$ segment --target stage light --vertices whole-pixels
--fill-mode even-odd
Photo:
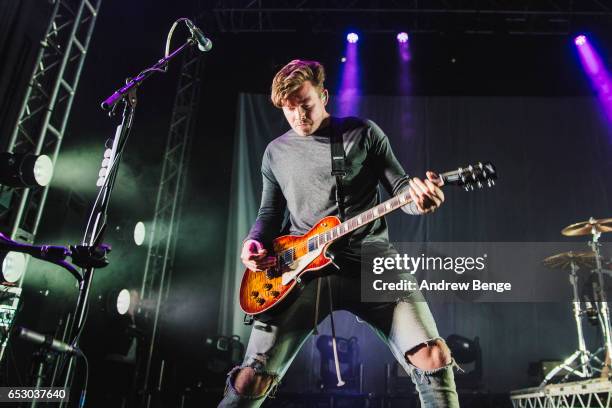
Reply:
[[[5,282],[12,283],[18,282],[24,274],[26,261],[23,253],[9,251],[8,253],[5,253],[4,258],[2,262],[2,277]]]
[[[396,39],[397,37],[398,42],[402,43],[406,43],[408,40],[408,34],[405,32],[400,32],[399,34],[398,32]]]
[[[50,183],[53,173],[53,164],[51,159],[45,155],[23,154],[16,154],[8,152],[0,153],[0,183],[12,187],[44,187]]]
[[[398,70],[398,81],[399,89],[402,95],[412,95],[412,74],[410,66],[411,58],[411,53],[408,33],[402,32],[397,34]],[[402,125],[402,129],[410,129],[413,125],[411,122],[410,109],[403,109],[401,115]]]
[[[144,242],[146,234],[146,230],[145,225],[142,221],[138,221],[135,226],[133,237],[134,237],[134,241],[137,246],[141,246]]]
[[[345,49],[343,53],[343,62],[341,66],[340,80],[339,87],[336,93],[337,97],[333,99],[338,116],[353,116],[358,115],[360,106],[361,87],[360,82],[360,62],[358,57],[359,47],[357,43],[358,39],[358,35],[352,32],[347,35],[347,42],[345,42]]]
[[[348,34],[346,38],[348,42],[352,44],[357,43],[358,39],[359,41],[359,37],[356,33],[352,32]]]
[[[585,44],[586,44],[586,38],[584,35],[580,35],[576,37],[574,41],[577,46],[581,46]]]
[[[99,301],[103,302],[100,306],[109,318],[114,319],[123,319],[127,316],[133,318],[137,307],[142,303],[136,290],[132,290],[125,288],[108,291],[105,296],[100,296]]]
[[[346,62],[346,57],[343,57],[339,60],[343,63]]]
[[[128,311],[130,307],[131,299],[130,293],[128,289],[122,289],[117,296],[116,303],[116,309],[120,316],[121,315],[125,315]]]
[[[458,363],[462,364],[466,364],[474,362],[478,356],[478,342],[459,335],[453,334],[447,337],[447,345],[451,351],[453,356]]]
[[[479,338],[470,339],[460,335],[452,334],[447,337],[446,342],[455,361],[462,366],[463,370],[454,377],[458,388],[473,389],[478,389],[481,385],[483,375],[482,364],[482,351],[479,342]]]
[[[574,40],[576,46],[577,52],[585,72],[588,76],[594,89],[596,90],[599,101],[608,120],[612,123],[612,80],[603,59],[599,54],[594,45],[587,39],[585,35],[579,35]]]
[[[207,337],[205,340],[205,354],[207,358],[207,369],[213,373],[226,373],[233,367],[239,364],[243,360],[244,352],[244,346],[241,342],[239,336],[235,335],[230,337],[224,336]]]

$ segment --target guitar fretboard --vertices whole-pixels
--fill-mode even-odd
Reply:
[[[311,252],[350,233],[363,226],[401,207],[409,204],[413,201],[407,189],[398,195],[352,218],[321,234],[315,235],[308,239],[307,244],[307,251]],[[290,248],[277,255],[279,259],[285,265],[289,264],[295,260],[295,248]],[[456,171],[439,174],[445,184],[450,183],[454,183],[459,179]]]
[[[412,200],[407,190],[406,191],[358,215],[349,219],[324,233],[315,235],[308,240],[308,250],[311,251],[342,237],[371,222],[405,205],[409,204]]]

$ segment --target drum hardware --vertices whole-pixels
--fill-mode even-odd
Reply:
[[[610,312],[603,279],[604,274],[612,275],[612,271],[603,268],[600,239],[601,233],[612,232],[612,218],[595,220],[592,216],[588,221],[579,222],[566,227],[560,232],[566,236],[592,236],[587,244],[591,251],[575,252],[571,251],[551,256],[544,260],[544,264],[551,268],[570,269],[570,282],[573,292],[573,310],[578,338],[578,348],[575,352],[547,374],[540,386],[545,386],[560,370],[564,370],[568,373],[563,377],[563,382],[571,375],[575,375],[581,378],[590,378],[596,371],[607,377],[610,370],[610,356],[612,356],[612,339],[610,319]],[[581,319],[585,315],[589,322],[598,322],[602,332],[604,342],[604,346],[592,353],[586,349]],[[581,302],[578,292],[578,278],[576,272],[581,267],[589,269],[597,276],[597,284],[593,286],[594,301]],[[598,356],[601,352],[605,354],[605,361],[601,360]],[[576,367],[571,366],[577,359],[581,363]],[[593,362],[597,363],[600,369],[593,366]]]
[[[607,299],[604,282],[604,272],[601,253],[601,244],[599,241],[602,232],[608,232],[612,231],[612,219],[596,220],[591,217],[588,222],[589,227],[590,225],[592,238],[589,242],[588,245],[595,254],[595,268],[592,272],[597,275],[599,285],[597,294],[599,299],[598,305],[600,314],[601,327],[605,346],[606,356],[612,356],[612,339],[610,319],[610,311]],[[609,361],[603,365],[605,370],[609,372]],[[574,230],[569,230],[576,233],[580,229],[574,223]],[[572,226],[565,228],[566,230]]]
[[[583,309],[578,290],[578,277],[576,272],[580,269],[580,265],[588,265],[594,256],[593,252],[576,252],[570,251],[548,257],[543,262],[546,266],[556,269],[569,269],[569,279],[573,294],[573,311],[576,328],[578,343],[578,349],[561,363],[547,373],[540,386],[544,386],[558,373],[563,370],[568,372],[564,380],[572,374],[584,379],[592,377],[594,372],[599,370],[593,366],[591,362],[594,361],[600,365],[604,363],[596,356],[600,351],[594,354],[587,349],[582,325],[582,317],[593,313],[592,311],[593,307],[586,304],[584,309]],[[579,362],[578,366],[574,368],[572,365],[577,361]]]

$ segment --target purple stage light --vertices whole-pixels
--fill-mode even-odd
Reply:
[[[340,86],[337,93],[337,98],[334,99],[336,106],[336,111],[339,116],[353,116],[358,114],[361,100],[360,69],[359,63],[357,39],[352,39],[348,35],[342,60],[343,64],[340,73]]]
[[[359,39],[358,35],[356,33],[352,32],[348,34],[346,38],[348,42],[352,44],[356,43]]]
[[[410,66],[411,57],[410,46],[408,35],[404,32],[397,34],[398,43],[397,44],[398,55],[399,71],[399,82],[398,84],[402,95],[408,95],[412,94]]]
[[[580,35],[574,39],[582,65],[597,93],[598,98],[609,121],[612,122],[612,79],[609,74],[602,59],[594,48],[584,35]]]
[[[397,40],[401,43],[406,43],[408,40],[408,34],[405,32],[401,32],[397,34]]]

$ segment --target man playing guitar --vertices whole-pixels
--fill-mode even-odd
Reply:
[[[350,217],[381,203],[377,187],[379,182],[392,197],[408,189],[412,202],[401,209],[408,214],[421,215],[433,212],[445,201],[441,187],[443,183],[436,173],[428,171],[425,180],[408,177],[394,155],[387,137],[374,122],[355,118],[332,118],[325,108],[330,97],[324,86],[324,67],[316,61],[293,60],[279,71],[273,80],[271,98],[274,105],[282,109],[291,129],[267,145],[262,162],[263,187],[261,205],[256,220],[243,244],[241,258],[245,266],[252,271],[265,271],[276,266],[280,259],[271,252],[271,241],[283,233],[302,235],[324,217],[339,214],[335,195],[337,184],[331,173],[332,168],[330,150],[332,131],[341,135],[347,173],[342,179],[343,203],[346,218]],[[400,365],[409,373],[418,390],[422,407],[459,407],[453,372],[455,364],[444,341],[439,335],[428,305],[417,292],[389,303],[363,303],[360,298],[360,252],[364,245],[376,244],[383,254],[396,253],[389,243],[386,220],[382,217],[350,233],[349,237],[333,248],[335,266],[322,269],[321,275],[327,274],[334,308],[348,310],[370,325],[387,344]],[[331,306],[325,296],[319,297],[321,276],[303,284],[298,297],[266,315],[256,317],[243,364],[229,372],[226,393],[219,407],[258,407],[283,376],[302,345],[325,315],[314,312],[320,310],[328,311]],[[287,211],[289,218],[284,231],[283,224]]]

